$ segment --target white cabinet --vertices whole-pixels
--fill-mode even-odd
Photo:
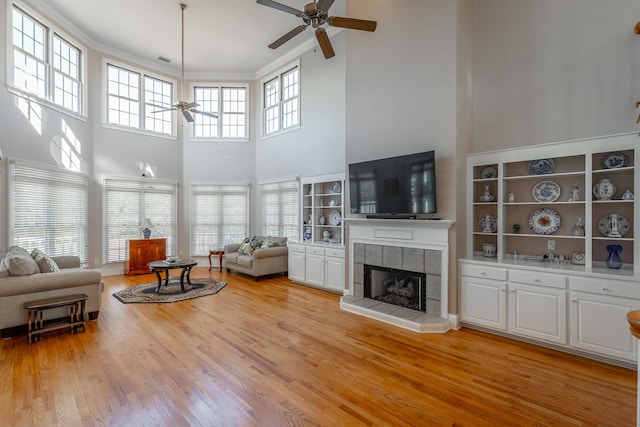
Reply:
[[[566,304],[567,294],[566,290],[512,283],[509,283],[509,331],[515,334],[561,344],[566,344],[566,312]]]
[[[345,284],[345,254],[344,249],[330,245],[313,245],[293,242],[289,242],[289,279],[296,282],[343,293]]]
[[[462,320],[471,323],[492,328],[503,331],[506,330],[506,283],[479,278],[461,276],[461,293],[462,301],[461,314]]]
[[[338,245],[344,245],[344,193],[345,175],[341,173],[302,178],[301,212],[302,226],[300,233],[304,242],[313,243],[330,243]]]

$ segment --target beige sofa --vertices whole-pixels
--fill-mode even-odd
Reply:
[[[224,246],[224,254],[222,264],[227,270],[227,272],[234,271],[240,272],[252,276],[257,280],[262,276],[279,273],[287,274],[288,268],[288,250],[286,237],[256,236],[252,239],[247,239],[243,243],[227,245]],[[274,246],[268,247],[263,246],[274,244]],[[254,247],[249,251],[247,246]]]
[[[82,293],[88,295],[85,308],[91,320],[97,319],[100,310],[101,296],[103,290],[102,273],[98,270],[91,270],[80,268],[80,258],[76,256],[69,256],[51,257],[59,271],[42,273],[38,264],[35,269],[17,272],[21,275],[12,275],[6,265],[6,260],[9,256],[9,251],[6,258],[0,261],[0,332],[3,338],[14,336],[26,332],[27,312],[23,307],[23,303],[49,298]],[[45,311],[43,315],[45,321],[67,317],[69,313],[68,307],[62,307]],[[41,270],[51,271],[44,265]]]

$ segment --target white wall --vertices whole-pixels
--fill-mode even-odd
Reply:
[[[639,130],[635,120],[640,110],[635,108],[636,101],[640,100],[640,37],[632,30],[640,17],[640,3],[636,0],[474,0],[473,88],[473,145],[476,152],[627,132]]]

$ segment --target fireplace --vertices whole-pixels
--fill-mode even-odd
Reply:
[[[365,264],[364,267],[364,298],[368,298],[385,303],[426,313],[427,309],[426,274],[422,273],[399,269],[389,268]]]

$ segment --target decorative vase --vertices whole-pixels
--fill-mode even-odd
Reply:
[[[490,194],[490,187],[489,185],[485,185],[484,190],[484,192],[482,196],[480,196],[480,200],[483,202],[491,202],[495,200],[494,196]]]
[[[607,178],[602,178],[604,179],[599,180],[597,184],[593,187],[593,191],[594,197],[598,200],[611,200],[616,192],[616,187],[611,180]]]
[[[606,261],[607,266],[611,269],[620,269],[623,264],[619,254],[622,250],[622,245],[608,245],[607,248],[609,255]]]
[[[149,239],[151,234],[151,229],[147,228],[144,228],[143,231],[143,236],[145,239]]]
[[[482,247],[483,251],[483,255],[486,257],[495,257],[496,255],[496,244],[488,243],[483,243]]]

